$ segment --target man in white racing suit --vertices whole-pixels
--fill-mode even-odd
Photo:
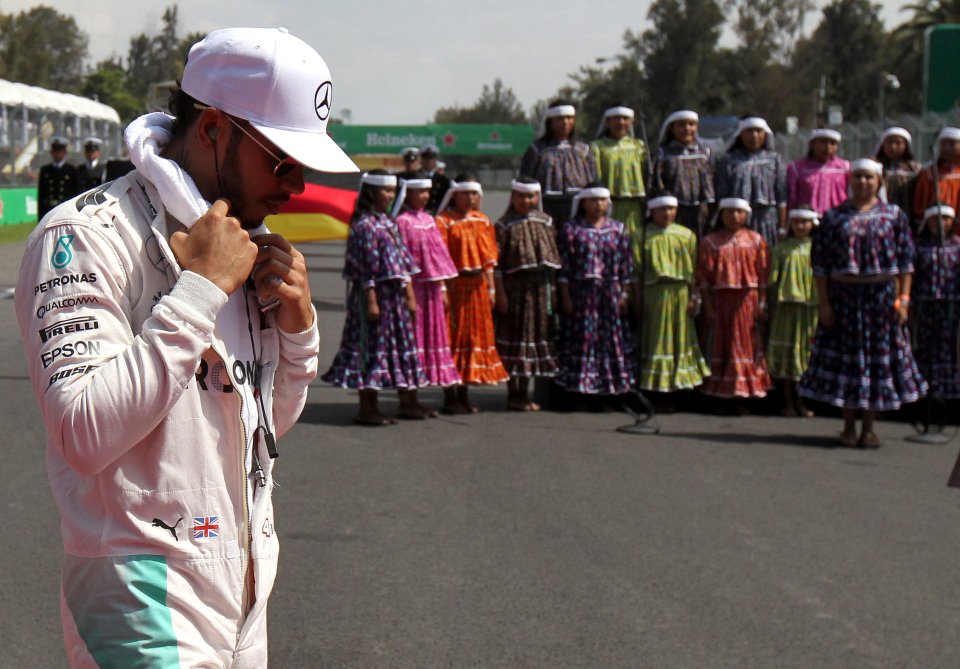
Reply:
[[[266,607],[277,569],[278,541],[271,501],[276,440],[296,422],[317,369],[318,333],[303,256],[279,235],[269,233],[261,222],[302,189],[304,165],[329,172],[357,170],[326,133],[332,90],[329,70],[315,50],[282,29],[228,29],[212,33],[192,47],[181,80],[170,97],[173,117],[158,113],[142,117],[126,128],[125,139],[135,171],[67,201],[47,214],[28,241],[15,294],[17,315],[33,387],[45,420],[47,471],[60,514],[65,553],[61,581],[61,615],[71,667],[266,667]]]

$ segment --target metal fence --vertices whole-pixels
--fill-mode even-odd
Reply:
[[[913,152],[916,159],[923,162],[931,158],[937,133],[944,126],[957,126],[960,122],[960,110],[955,110],[945,114],[927,113],[921,116],[913,115],[906,115],[894,118],[886,118],[884,124],[877,121],[864,121],[856,123],[846,123],[836,128],[842,135],[842,142],[838,153],[849,160],[873,156],[879,139],[886,128],[893,126],[905,127],[913,136]],[[806,154],[809,130],[802,130],[794,135],[776,134],[776,149],[788,160],[794,160]]]

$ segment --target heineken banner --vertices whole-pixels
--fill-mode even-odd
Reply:
[[[439,125],[404,126],[329,125],[328,131],[337,143],[349,154],[397,154],[405,147],[422,147],[428,144],[436,145],[444,155],[474,156],[520,156],[533,140],[533,127],[528,125],[494,124],[490,125],[468,124],[437,124]]]

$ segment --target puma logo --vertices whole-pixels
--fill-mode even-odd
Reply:
[[[172,526],[167,525],[164,521],[158,518],[154,518],[152,522],[152,526],[156,527],[160,527],[164,529],[169,530],[173,536],[175,540],[179,541],[176,532],[175,528],[179,525],[182,520],[182,515],[176,523]]]

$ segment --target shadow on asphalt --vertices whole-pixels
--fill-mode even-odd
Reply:
[[[330,302],[316,299],[311,301],[318,312],[342,312],[346,310],[342,302]]]
[[[833,449],[842,448],[834,436],[798,435],[786,434],[774,434],[698,432],[661,432],[658,437],[699,440],[716,443],[761,444],[771,444],[812,448]]]
[[[347,426],[352,425],[352,420],[357,411],[356,403],[350,403],[308,403],[304,408],[298,420],[299,423],[306,423],[314,425]]]

